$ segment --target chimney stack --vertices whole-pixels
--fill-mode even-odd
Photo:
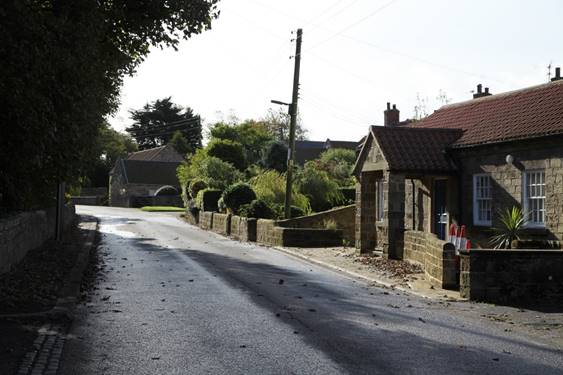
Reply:
[[[391,109],[391,105],[388,101],[387,103],[387,108],[384,112],[384,126],[388,127],[392,127],[398,125],[399,123],[400,115],[400,111],[397,109],[395,104],[394,103]]]
[[[555,70],[555,77],[551,79],[552,83],[553,81],[557,81],[563,79],[563,77],[561,77],[561,69],[560,67],[556,67]]]
[[[489,91],[489,87],[485,87],[484,93],[482,90],[482,84],[478,84],[477,87],[477,92],[473,94],[473,97],[474,99],[486,96],[488,96],[492,95]]]

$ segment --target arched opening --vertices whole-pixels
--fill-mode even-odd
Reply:
[[[178,190],[175,187],[167,185],[161,187],[155,192],[154,196],[172,196],[179,195],[179,194]]]

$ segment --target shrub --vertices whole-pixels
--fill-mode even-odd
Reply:
[[[222,198],[226,207],[235,214],[238,213],[240,206],[245,204],[249,204],[256,199],[256,195],[251,186],[245,183],[237,183],[228,187],[223,193]]]
[[[347,205],[352,204],[355,202],[356,195],[356,191],[355,187],[340,187],[342,188],[338,188],[343,198],[341,204]]]
[[[339,186],[343,187],[352,185],[355,181],[355,178],[351,175],[356,157],[354,150],[342,149],[335,148],[337,149],[330,149],[321,154],[317,162],[317,168],[326,172]]]
[[[265,201],[259,199],[255,199],[249,204],[244,205],[240,207],[239,212],[242,216],[255,218],[272,219],[276,217],[276,213],[274,211]]]
[[[502,225],[491,229],[494,235],[492,236],[490,241],[495,249],[510,249],[514,240],[520,240],[520,236],[524,228],[526,222],[526,218],[523,212],[519,207],[514,206],[510,209],[498,212],[498,218]]]
[[[283,217],[283,208],[285,197],[285,189],[286,183],[285,176],[274,170],[269,170],[251,179],[251,185],[258,198],[263,200],[267,203],[277,212],[279,211],[276,207],[276,205],[281,205],[281,211]],[[311,209],[308,198],[298,192],[294,187],[292,191],[292,204],[300,208],[305,214],[309,213]]]
[[[327,219],[323,220],[323,225],[325,229],[329,230],[333,230],[337,229],[337,224],[335,220],[333,219]]]
[[[218,208],[218,212],[222,213],[226,213],[227,209],[227,208],[224,202],[223,197],[222,197],[218,200],[217,204]]]
[[[261,163],[265,169],[273,169],[281,173],[285,172],[287,169],[287,157],[288,149],[286,145],[282,142],[272,142],[267,145],[263,152],[263,155]]]
[[[299,217],[308,215],[307,214],[307,213],[299,207],[291,205],[290,208],[291,218]]]
[[[177,170],[177,176],[180,182],[180,186],[185,186],[190,181],[196,179],[202,179],[207,185],[207,187],[215,189],[224,189],[228,186],[242,179],[242,175],[233,165],[215,157],[210,156],[202,149],[198,149],[195,154],[190,156],[188,160],[182,163]]]
[[[207,186],[206,182],[201,179],[194,179],[190,181],[189,186],[189,193],[192,198],[195,198],[200,190],[207,188]]]
[[[197,195],[196,200],[196,204],[198,208],[202,211],[218,211],[218,201],[220,198],[223,191],[216,189],[205,188],[207,189],[200,190]]]
[[[243,147],[240,143],[235,141],[222,139],[214,139],[209,142],[206,148],[207,154],[212,157],[215,157],[225,162],[231,163],[234,167],[241,171],[246,168],[246,160]]]
[[[296,182],[300,193],[304,194],[309,199],[311,207],[314,211],[323,211],[329,209],[343,201],[342,193],[338,190],[338,186],[336,182],[330,178],[327,172],[316,168],[316,163],[312,162],[307,162],[302,170],[297,175]]]

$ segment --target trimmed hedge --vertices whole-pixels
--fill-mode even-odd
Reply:
[[[239,209],[242,205],[249,204],[256,199],[256,195],[252,188],[248,184],[244,183],[237,183],[228,187],[223,193],[222,198],[225,205],[229,210],[236,214],[238,213]]]
[[[218,201],[221,197],[222,192],[221,190],[213,189],[205,188],[207,189],[200,190],[197,195],[196,200],[196,204],[200,209],[202,211],[218,211]]]
[[[271,219],[275,218],[276,214],[272,208],[265,201],[260,199],[256,199],[249,204],[244,205],[240,207],[239,212],[241,216],[253,218]]]

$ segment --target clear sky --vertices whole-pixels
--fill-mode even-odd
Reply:
[[[262,117],[271,106],[270,99],[290,102],[293,74],[294,35],[290,34],[300,26],[303,30],[303,45],[299,109],[304,127],[308,129],[310,140],[356,140],[366,134],[369,125],[382,124],[386,102],[396,103],[401,112],[401,119],[411,118],[420,97],[430,113],[441,105],[437,98],[442,91],[453,102],[467,100],[479,82],[488,87],[493,94],[547,82],[549,64],[563,67],[563,0],[365,0],[222,0],[219,4],[221,14],[209,30],[181,44],[178,51],[154,49],[133,77],[126,78],[122,91],[120,111],[109,121],[116,129],[122,130],[131,122],[127,110],[140,108],[149,101],[169,96],[177,103],[194,109],[207,124],[235,115],[241,119]]]

